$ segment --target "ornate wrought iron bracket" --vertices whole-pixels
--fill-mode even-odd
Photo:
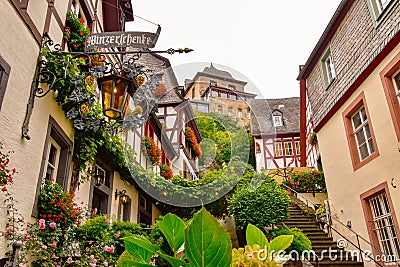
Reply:
[[[61,51],[61,45],[55,44],[45,33],[39,53],[34,75],[31,85],[30,95],[27,105],[27,109],[22,129],[22,138],[29,140],[31,138],[28,134],[30,120],[36,97],[41,98],[47,95],[50,91],[54,91],[54,85],[59,81],[68,77],[76,83],[76,87],[72,93],[70,99],[78,102],[83,98],[87,97],[82,93],[81,78],[89,75],[98,78],[111,74],[121,75],[122,73],[129,79],[133,79],[141,74],[145,76],[147,80],[142,89],[135,94],[134,101],[135,105],[145,106],[145,110],[148,114],[155,108],[157,108],[157,102],[155,94],[155,89],[160,83],[161,78],[149,74],[155,70],[146,69],[141,65],[137,63],[142,54],[152,54],[167,53],[171,55],[177,53],[188,53],[194,50],[186,48],[157,51],[146,50],[134,51],[74,52]],[[142,125],[145,121],[145,117],[138,114],[129,114],[123,121],[121,120],[110,122],[106,120],[102,121],[87,121],[75,119],[80,115],[79,110],[71,110],[66,113],[68,119],[74,120],[74,129],[82,130],[86,123],[95,130],[100,127],[104,127],[113,135],[121,125],[124,128],[135,128]],[[72,77],[68,71],[74,58],[82,58],[90,66],[86,72],[82,72],[82,77]],[[47,60],[43,54],[55,56],[56,60],[55,64],[62,64],[64,73],[55,73],[49,69]],[[106,62],[104,55],[126,55],[133,54],[127,61]],[[98,60],[96,65],[93,64],[93,57],[97,57]],[[73,57],[62,57],[62,55],[70,55]],[[93,97],[87,101],[94,101]]]

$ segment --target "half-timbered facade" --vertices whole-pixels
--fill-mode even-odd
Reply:
[[[300,167],[300,137],[299,116],[300,112],[299,105],[299,98],[295,97],[294,98],[272,99],[255,99],[248,101],[252,111],[251,120],[251,126],[255,156],[255,161],[256,170],[259,171],[263,168],[266,169],[272,169],[290,167]]]
[[[52,39],[55,44],[61,44],[61,50],[68,50],[68,40],[66,21],[68,12],[75,14],[83,24],[88,26],[92,33],[111,31],[124,31],[126,21],[133,21],[132,1],[120,0],[78,0],[60,1],[34,0],[0,0],[0,138],[4,143],[4,150],[14,151],[10,159],[10,164],[18,170],[14,184],[8,188],[14,199],[18,200],[17,208],[26,221],[35,221],[37,214],[37,199],[43,183],[46,179],[53,179],[66,191],[74,191],[77,202],[89,209],[97,208],[99,213],[107,214],[116,219],[134,222],[153,224],[159,213],[150,197],[132,184],[127,183],[123,172],[111,163],[110,155],[106,151],[98,150],[93,166],[88,166],[88,171],[101,175],[104,179],[99,184],[91,175],[88,181],[79,184],[73,175],[73,154],[76,147],[74,125],[67,117],[61,106],[55,101],[56,93],[51,90],[44,98],[36,98],[31,110],[27,104],[32,96],[32,86],[41,45],[45,36]],[[160,145],[165,133],[161,132],[162,127],[155,114],[151,114],[147,124],[137,130],[138,136],[152,135],[156,143]],[[167,162],[167,158],[173,158],[175,151],[169,143],[163,143],[160,147],[164,153],[161,161]],[[21,129],[29,111],[29,131],[22,135]],[[128,198],[127,203],[121,203],[116,193],[124,191]],[[138,153],[137,163],[149,169],[148,162]],[[117,62],[123,58],[119,55],[107,55],[107,61]],[[0,217],[0,228],[5,230],[6,216],[4,212]],[[0,241],[0,259],[4,257],[6,248],[5,243]],[[141,141],[138,139],[130,142],[139,152]],[[120,51],[120,49],[111,48],[106,51]],[[127,140],[134,137],[120,135]],[[1,195],[1,203],[5,199]]]

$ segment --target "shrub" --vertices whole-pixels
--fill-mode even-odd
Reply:
[[[300,229],[296,228],[280,228],[280,229],[272,231],[272,235],[276,237],[278,236],[285,235],[292,235],[294,236],[292,244],[286,249],[286,253],[294,250],[300,253],[307,250],[311,250],[312,246],[311,242],[308,238]]]
[[[321,191],[326,192],[326,186],[325,181],[324,174],[322,171],[312,170],[307,172],[291,173],[289,183],[293,185],[288,185],[291,186],[295,186],[298,190],[303,191]]]
[[[269,177],[262,173],[263,174],[255,174],[251,184],[242,186],[234,193],[229,201],[229,213],[235,217],[236,226],[238,230],[246,229],[244,228],[250,223],[260,228],[269,225],[284,221],[289,217],[289,197],[284,189],[280,187],[276,181],[271,181]]]
[[[168,164],[167,163],[160,165],[160,175],[166,179],[170,180],[171,179],[173,178],[173,174],[172,170]]]

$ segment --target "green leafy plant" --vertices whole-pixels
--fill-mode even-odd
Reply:
[[[280,266],[288,260],[290,256],[289,255],[283,256],[280,255],[280,252],[288,248],[291,244],[293,240],[293,235],[282,235],[273,239],[270,243],[261,230],[252,224],[248,224],[246,231],[246,236],[247,244],[245,248],[233,249],[232,252],[232,261],[231,266],[234,267],[267,267]]]
[[[79,19],[76,14],[72,13],[73,12],[68,12],[67,15],[66,26],[71,30],[65,34],[67,35],[69,41],[68,42],[68,47],[70,51],[75,52],[80,52],[84,51],[86,38],[90,33],[90,29],[84,25],[84,23],[83,19]]]
[[[169,164],[165,163],[160,166],[160,175],[166,179],[170,180],[171,179],[173,178],[173,173],[171,167],[170,168]]]
[[[259,174],[254,174],[251,184],[242,186],[235,191],[229,201],[229,213],[234,216],[237,229],[245,229],[249,223],[253,224],[259,227],[270,225],[284,221],[289,217],[289,197],[286,192],[276,181],[272,180],[263,173]]]
[[[74,194],[67,192],[63,191],[62,187],[58,184],[54,182],[54,178],[49,181],[47,179],[45,184],[42,188],[38,197],[38,217],[44,219],[46,223],[54,222],[59,224],[63,228],[67,228],[79,224],[81,217],[82,211],[73,200]]]
[[[314,170],[310,170],[312,171],[303,172],[299,172],[291,173],[287,183],[289,187],[290,186],[295,188],[299,191],[326,192],[326,186],[325,181],[324,174],[322,171]]]
[[[310,145],[314,146],[318,143],[317,136],[315,132],[313,132],[310,136],[308,141]]]
[[[203,208],[194,215],[193,219],[186,224],[177,216],[172,214],[168,214],[157,224],[160,230],[164,235],[172,250],[173,256],[168,255],[157,246],[151,243],[148,239],[138,236],[134,236],[125,238],[125,243],[126,251],[123,253],[118,261],[117,266],[152,266],[156,264],[154,258],[155,255],[162,258],[174,267],[183,266],[229,266],[231,261],[231,248],[230,238],[228,234],[225,230],[213,216]]]
[[[276,237],[283,235],[293,235],[293,241],[291,245],[285,250],[288,252],[292,251],[296,251],[300,253],[304,251],[311,250],[312,246],[311,242],[308,238],[300,229],[296,228],[288,228],[284,227],[277,230],[272,230],[272,235]]]

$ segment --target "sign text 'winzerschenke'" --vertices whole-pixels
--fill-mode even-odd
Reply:
[[[157,40],[158,35],[156,33],[142,32],[105,32],[103,33],[97,33],[89,35],[86,39],[86,51],[96,48],[124,47],[145,48],[153,48]]]

